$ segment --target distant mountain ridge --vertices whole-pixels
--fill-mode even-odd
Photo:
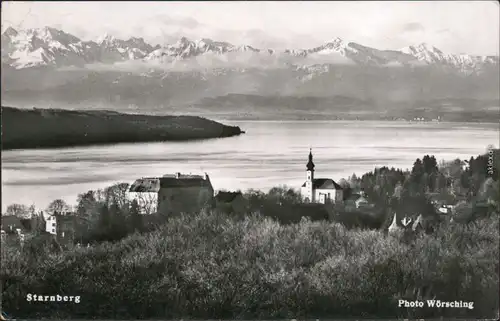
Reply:
[[[276,119],[287,113],[294,113],[289,117],[311,117],[311,112],[321,117],[362,117],[358,114],[375,111],[384,117],[423,117],[415,102],[423,102],[432,106],[429,117],[440,116],[450,119],[497,119],[500,95],[500,86],[498,57],[447,54],[428,44],[404,47],[399,50],[380,50],[338,38],[313,48],[280,50],[264,49],[208,39],[193,40],[183,37],[173,44],[153,45],[138,37],[122,40],[106,34],[94,41],[86,41],[60,30],[50,27],[39,29],[17,30],[9,27],[2,35],[2,65],[1,80],[2,104],[24,107],[53,107],[91,109],[97,108],[136,112],[191,114],[215,112],[225,114],[268,114],[279,109]]]
[[[167,65],[188,59],[206,56],[220,57],[223,63],[226,55],[255,55],[265,57],[294,57],[298,68],[303,68],[299,58],[311,57],[320,59],[335,58],[336,62],[349,63],[366,66],[437,66],[464,73],[474,73],[481,72],[491,66],[499,66],[499,56],[481,56],[446,54],[434,47],[427,44],[406,47],[399,50],[380,50],[337,38],[320,46],[309,49],[290,49],[281,51],[257,48],[247,45],[234,45],[226,42],[203,39],[194,41],[183,37],[174,44],[154,45],[149,44],[142,38],[133,37],[125,41],[106,35],[95,41],[85,41],[64,31],[49,27],[37,29],[17,30],[10,27],[1,34],[2,53],[2,64],[6,67],[17,69],[44,67],[79,66],[96,63],[110,64],[126,61],[154,62]]]

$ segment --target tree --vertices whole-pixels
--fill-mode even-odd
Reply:
[[[289,188],[286,186],[282,186],[278,187],[274,187],[270,189],[267,195],[267,200],[277,204],[281,204],[285,203],[292,204],[300,203],[302,201],[300,193],[297,192],[291,188]]]
[[[354,189],[358,189],[360,186],[360,181],[358,177],[357,177],[355,173],[353,173],[351,177],[348,178],[348,182],[351,188]]]
[[[348,188],[350,188],[350,185],[348,181],[343,178],[341,179],[340,179],[338,183],[343,189]]]
[[[95,196],[95,192],[91,190],[90,191],[78,195],[77,202],[77,213],[79,216],[90,217],[92,213],[94,213],[98,207],[98,203]]]
[[[40,213],[34,213],[31,218],[33,223],[32,222],[33,226],[32,228],[33,230],[36,234],[40,234],[45,231],[46,231],[46,222],[42,212],[38,212]]]
[[[36,208],[34,204],[30,205],[28,209],[28,213],[30,214],[30,217],[32,217],[36,215],[37,214],[36,212]]]
[[[499,189],[499,181],[495,182],[493,178],[489,177],[483,183],[481,187],[478,192],[478,200],[485,201],[489,201],[493,202],[498,203],[498,202],[500,198]]]
[[[99,207],[99,219],[98,228],[99,234],[108,234],[111,226],[111,217],[109,209],[107,205],[102,203]]]
[[[392,197],[397,198],[399,200],[400,200],[402,196],[403,188],[402,184],[399,182],[398,182],[394,190]]]
[[[131,231],[139,231],[139,232],[143,231],[143,223],[142,216],[140,212],[140,207],[137,201],[137,200],[134,199],[131,203],[129,213],[130,211],[130,217]]]
[[[435,180],[434,186],[434,190],[441,191],[442,191],[447,188],[448,184],[446,176],[441,173],[437,173],[434,178]]]
[[[127,219],[124,212],[117,203],[112,203],[109,209],[109,211],[111,218],[110,240],[118,240],[128,235],[129,230],[127,224]]]
[[[64,200],[60,199],[56,199],[49,204],[46,210],[47,212],[52,214],[52,213],[56,212],[60,213],[67,212],[71,210],[71,208]]]
[[[411,172],[410,179],[410,193],[413,195],[422,194],[426,190],[427,180],[428,178],[424,168],[423,162],[419,159],[417,159],[414,164]]]
[[[10,215],[17,216],[23,218],[30,218],[30,212],[29,208],[25,205],[15,203],[10,205],[9,205],[6,210],[6,215]]]
[[[425,173],[430,174],[434,173],[438,171],[437,162],[436,158],[433,156],[425,155],[423,158],[422,162]]]
[[[83,238],[97,228],[98,224],[100,205],[104,203],[97,201],[95,191],[90,190],[90,191],[78,195],[76,211],[78,218],[79,225],[78,227],[79,233]]]
[[[135,193],[137,194],[134,199],[133,201],[135,201],[139,207],[139,213],[148,214],[152,214],[156,212],[157,208],[158,201],[158,197],[157,193]]]
[[[423,163],[422,162],[420,159],[418,159],[414,162],[413,167],[411,173],[412,178],[416,178],[415,179],[417,182],[425,172]]]
[[[105,189],[104,192],[106,199],[106,201],[109,205],[113,203],[115,204],[122,209],[128,207],[129,201],[127,196],[129,188],[129,184],[127,183],[119,183],[111,186]]]

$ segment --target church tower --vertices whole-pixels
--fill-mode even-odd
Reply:
[[[314,166],[313,160],[312,149],[310,149],[309,157],[308,162],[306,166],[307,171],[306,172],[306,179],[305,194],[304,196],[307,200],[308,198],[310,202],[315,202],[314,195],[313,185],[314,177],[314,170],[315,164]]]

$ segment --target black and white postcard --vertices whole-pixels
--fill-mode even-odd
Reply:
[[[1,11],[1,319],[97,319],[101,320],[286,319],[498,319],[499,295],[500,144],[499,7],[498,1],[115,1],[3,1]]]

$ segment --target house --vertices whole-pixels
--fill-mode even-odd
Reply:
[[[354,193],[349,196],[344,202],[346,206],[353,207],[357,209],[361,208],[372,207],[373,207],[373,203],[372,205],[367,199],[364,192],[360,191],[359,193]]]
[[[314,178],[315,166],[313,162],[312,150],[310,150],[308,162],[306,166],[306,180],[301,188],[301,194],[303,195],[305,202],[328,204],[335,204],[342,203],[343,197],[343,191],[340,185],[331,179],[327,178]]]
[[[453,205],[444,204],[437,208],[438,213],[441,214],[451,214],[454,207]]]
[[[217,195],[215,196],[215,200],[216,208],[221,209],[225,209],[231,212],[236,213],[242,213],[246,210],[248,205],[246,200],[243,196],[241,192],[233,192],[219,191]]]
[[[70,212],[55,212],[52,214],[47,216],[46,220],[46,226],[45,231],[55,236],[58,241],[64,243],[72,243],[75,238],[77,221],[77,217],[74,213]]]
[[[158,212],[158,192],[160,188],[160,182],[159,178],[142,178],[137,180],[133,183],[129,189],[128,197],[131,201],[135,200],[137,202],[141,214],[152,214]],[[132,188],[134,185],[135,184],[135,188]]]
[[[210,207],[214,205],[214,190],[208,174],[200,175],[196,175],[176,173],[176,174],[168,174],[158,178],[147,178],[137,179],[130,187],[129,192],[133,198],[137,199],[141,206],[140,197],[145,193],[155,193],[157,202],[156,211],[162,214],[169,215],[183,213],[191,213],[199,211],[203,208],[208,206]]]
[[[13,215],[2,215],[1,218],[1,228],[5,233],[14,232],[18,229],[23,229],[23,225],[21,222],[21,218],[17,216]]]
[[[13,215],[1,215],[1,240],[11,242],[11,241],[18,242],[24,242],[25,240],[26,233],[31,231],[30,229],[31,225],[28,221],[31,219],[23,219],[17,216]]]
[[[452,213],[456,205],[457,201],[463,199],[463,197],[455,195],[451,195],[444,193],[427,193],[426,196],[433,205],[437,213],[441,215],[448,215]]]

